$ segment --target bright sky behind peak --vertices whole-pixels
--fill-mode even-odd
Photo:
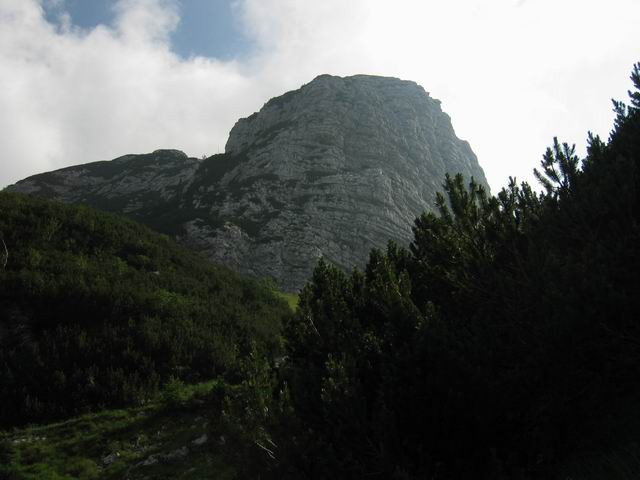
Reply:
[[[298,87],[322,73],[341,75],[378,74],[416,81],[443,103],[441,108],[451,116],[457,135],[471,143],[494,191],[506,184],[509,176],[531,181],[531,172],[554,137],[577,145],[579,154],[583,154],[588,129],[606,138],[612,125],[611,97],[626,100],[631,66],[640,59],[637,29],[640,24],[640,0],[413,0],[317,0],[0,0],[0,153],[0,188],[26,176],[66,166],[163,148],[180,148],[193,157],[223,151],[229,131],[237,119],[258,110],[268,99]]]

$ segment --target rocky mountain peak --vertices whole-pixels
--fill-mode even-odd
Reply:
[[[346,269],[364,265],[371,247],[382,247],[390,240],[409,243],[413,218],[431,207],[446,173],[462,173],[486,185],[484,174],[467,142],[457,139],[449,118],[422,87],[411,81],[366,75],[343,77],[322,75],[300,88],[268,101],[259,112],[238,121],[231,131],[224,153],[200,162],[174,150],[159,150],[148,155],[129,156],[125,166],[117,161],[90,164],[34,177],[15,185],[12,190],[34,192],[73,201],[79,201],[122,212],[176,236],[182,241],[215,260],[241,272],[261,277],[270,276],[286,290],[297,290],[308,279],[320,255]]]

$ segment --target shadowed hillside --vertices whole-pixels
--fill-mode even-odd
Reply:
[[[144,403],[170,376],[194,382],[221,376],[232,381],[237,378],[239,361],[256,345],[269,357],[279,352],[280,320],[290,312],[288,305],[269,286],[241,277],[225,268],[213,265],[176,244],[170,239],[132,221],[85,207],[71,206],[17,194],[0,193],[0,231],[8,251],[6,266],[0,269],[0,394],[0,424],[6,426],[32,421],[44,421],[101,407]]]

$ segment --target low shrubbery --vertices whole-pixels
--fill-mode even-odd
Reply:
[[[0,382],[0,426],[17,425],[26,422],[42,422],[97,408],[145,403],[170,378],[196,382],[222,376],[231,381],[239,381],[239,364],[255,342],[266,356],[273,357],[281,352],[280,323],[290,312],[288,305],[266,284],[243,278],[224,268],[215,266],[180,247],[166,237],[128,220],[80,206],[69,206],[16,194],[0,193],[0,228],[9,253],[7,265],[0,269]]]

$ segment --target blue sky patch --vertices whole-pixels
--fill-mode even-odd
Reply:
[[[171,36],[172,50],[183,58],[199,55],[200,56],[213,57],[224,60],[245,56],[251,50],[251,43],[243,34],[240,28],[239,21],[234,17],[230,0],[183,0],[178,3],[181,21],[177,29]],[[45,16],[50,23],[58,23],[58,17],[61,12],[69,13],[73,25],[86,29],[91,29],[101,24],[111,25],[114,19],[113,6],[113,0],[65,0],[62,5],[56,7],[46,1],[44,5]]]

